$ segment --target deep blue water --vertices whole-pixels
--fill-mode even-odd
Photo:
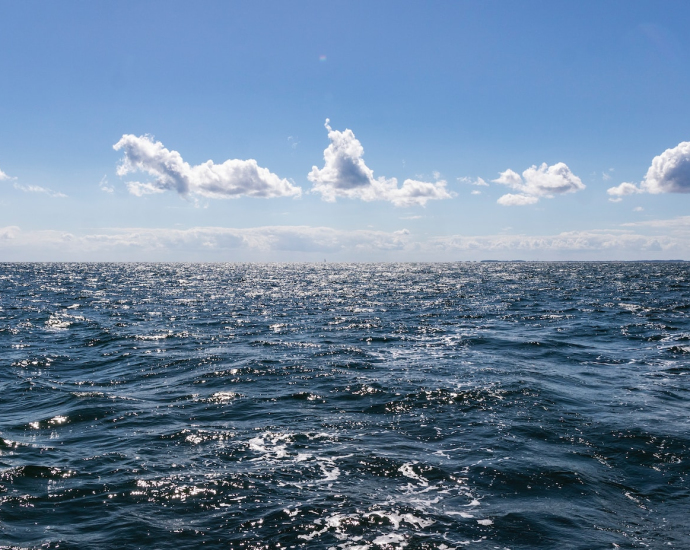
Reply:
[[[31,548],[401,548],[533,549],[538,548],[690,548],[690,289],[688,264],[626,263],[330,264],[325,265],[145,264],[0,264],[0,546]]]

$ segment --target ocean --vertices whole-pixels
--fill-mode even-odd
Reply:
[[[13,264],[0,264],[0,548],[83,548],[392,549],[690,548],[690,263],[220,264]]]

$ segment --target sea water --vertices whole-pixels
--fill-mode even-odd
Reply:
[[[690,268],[684,263],[449,263],[437,264],[0,264],[0,546],[23,548],[257,548],[379,549],[690,548]]]

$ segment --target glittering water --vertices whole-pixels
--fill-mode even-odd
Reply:
[[[281,265],[163,264],[2,264],[0,273],[0,546],[67,548],[432,548],[690,548],[690,319],[690,288],[687,264],[474,264]]]

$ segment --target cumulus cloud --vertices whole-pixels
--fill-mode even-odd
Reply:
[[[620,201],[622,196],[637,193],[649,193],[653,194],[668,193],[690,193],[690,142],[685,141],[673,148],[668,149],[653,159],[643,181],[637,186],[631,183],[624,183],[606,190],[608,194],[613,196],[612,201],[616,202]]]
[[[539,199],[538,197],[524,194],[507,194],[500,197],[497,201],[497,203],[506,206],[521,206],[533,204],[537,203]]]
[[[523,181],[520,175],[511,169],[507,169],[506,171],[499,173],[499,178],[492,180],[494,182],[506,185],[518,189],[523,186]]]
[[[521,206],[537,203],[541,197],[552,198],[556,195],[576,192],[585,189],[585,185],[569,168],[565,163],[560,162],[549,167],[545,162],[538,167],[534,165],[524,171],[521,176],[510,168],[500,173],[498,178],[491,181],[505,185],[519,192],[519,194],[507,194],[499,198],[497,202],[505,206]]]
[[[617,186],[608,189],[607,192],[611,197],[609,200],[612,202],[620,202],[623,197],[631,194],[640,193],[644,191],[632,183],[624,182]]]
[[[642,184],[642,188],[646,191],[653,194],[664,193],[690,193],[690,142],[683,142],[674,148],[668,149],[654,158]]]
[[[129,134],[123,136],[112,148],[124,152],[124,157],[117,170],[118,175],[125,176],[130,173],[143,172],[152,177],[152,181],[142,182],[125,182],[129,191],[138,196],[172,190],[183,196],[196,195],[211,198],[236,198],[244,196],[266,198],[296,196],[301,195],[301,189],[286,179],[282,179],[267,169],[259,166],[254,159],[244,160],[232,159],[216,165],[210,160],[195,166],[191,166],[183,160],[179,152],[169,150],[150,136],[137,136]]]
[[[25,192],[30,193],[36,193],[45,194],[51,197],[56,198],[65,198],[68,196],[62,193],[54,191],[50,189],[35,185],[23,185],[15,182],[13,185],[15,189]]]
[[[0,169],[0,181],[7,180],[11,179],[10,176],[9,176]]]
[[[375,178],[372,171],[363,160],[364,149],[350,128],[343,131],[332,130],[327,118],[325,125],[330,143],[324,151],[324,167],[320,169],[314,165],[307,178],[313,183],[312,191],[320,193],[323,199],[330,202],[335,201],[337,197],[356,198],[366,201],[382,200],[391,202],[396,206],[426,205],[426,201],[448,199],[453,196],[446,189],[447,182],[440,179],[434,183],[410,179],[406,179],[400,188],[396,178],[387,179],[383,177]]]

